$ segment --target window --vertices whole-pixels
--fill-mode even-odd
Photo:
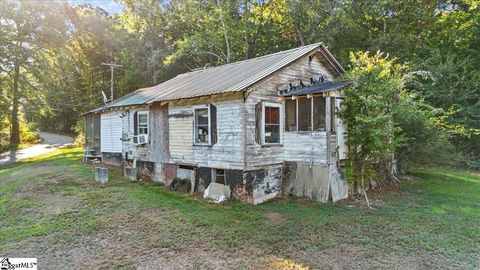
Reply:
[[[271,144],[280,143],[280,106],[276,104],[264,104],[263,113],[263,143],[267,144]]]
[[[311,131],[312,122],[311,119],[312,114],[311,111],[311,99],[309,98],[299,98],[298,100],[297,98],[298,114],[298,131]]]
[[[148,113],[138,113],[138,134],[148,134]]]
[[[197,144],[210,144],[210,116],[209,107],[205,107],[207,108],[200,108],[194,109],[194,143]]]
[[[147,134],[148,136],[149,130],[149,113],[147,112],[136,112],[134,115],[134,135],[145,134]]]
[[[285,131],[320,131],[325,130],[326,126],[326,98],[319,96],[315,96],[313,97],[301,97],[294,100],[285,100],[285,109],[286,113],[285,118]]]
[[[285,129],[287,131],[297,131],[297,100],[293,100],[289,99],[285,101],[285,122],[286,120]]]
[[[313,110],[313,131],[325,130],[326,125],[325,116],[326,109],[325,104],[325,98],[323,97],[313,97],[312,100],[313,106],[312,104]]]
[[[213,178],[215,183],[217,183],[221,184],[226,185],[225,175],[225,171],[222,169],[214,169],[212,170],[213,174]]]

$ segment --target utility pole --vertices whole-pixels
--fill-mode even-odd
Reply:
[[[109,66],[111,71],[111,101],[113,101],[113,100],[114,94],[113,96],[114,88],[114,69],[117,68],[122,67],[122,65],[120,65],[112,63],[101,63],[101,65]]]

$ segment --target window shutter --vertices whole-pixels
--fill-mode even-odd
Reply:
[[[211,124],[211,145],[215,144],[217,141],[217,110],[215,105],[210,104],[210,114],[211,120],[210,118]]]
[[[261,144],[261,138],[262,134],[261,130],[262,124],[262,102],[260,102],[255,105],[255,117],[256,121],[255,126],[256,130],[255,135],[255,140],[257,144]]]
[[[138,112],[135,112],[134,115],[134,135],[138,135]]]

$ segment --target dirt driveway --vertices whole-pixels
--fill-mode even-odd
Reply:
[[[13,150],[9,152],[2,153],[0,156],[0,166],[14,163],[18,160],[34,157],[43,154],[48,153],[52,151],[61,147],[69,145],[73,143],[73,138],[63,135],[52,133],[44,132],[40,132],[39,135],[42,139],[42,143],[26,148],[18,150]]]

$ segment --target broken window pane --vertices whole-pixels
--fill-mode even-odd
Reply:
[[[313,129],[314,131],[325,130],[326,124],[325,119],[326,111],[325,102],[325,98],[323,97],[313,97]]]
[[[264,133],[264,142],[267,143],[280,143],[280,111],[279,107],[273,107],[265,106],[265,110],[264,114],[265,114],[264,124],[265,128]]]
[[[298,99],[298,130],[301,131],[310,131],[312,130],[311,125],[311,105],[312,99],[308,98],[302,98]]]
[[[200,109],[195,109],[195,139],[195,143],[200,144],[202,144],[209,143],[209,123],[208,119],[209,115],[208,108],[202,108]]]
[[[288,131],[295,131],[297,130],[296,119],[296,100],[287,99],[285,103],[285,130]]]

